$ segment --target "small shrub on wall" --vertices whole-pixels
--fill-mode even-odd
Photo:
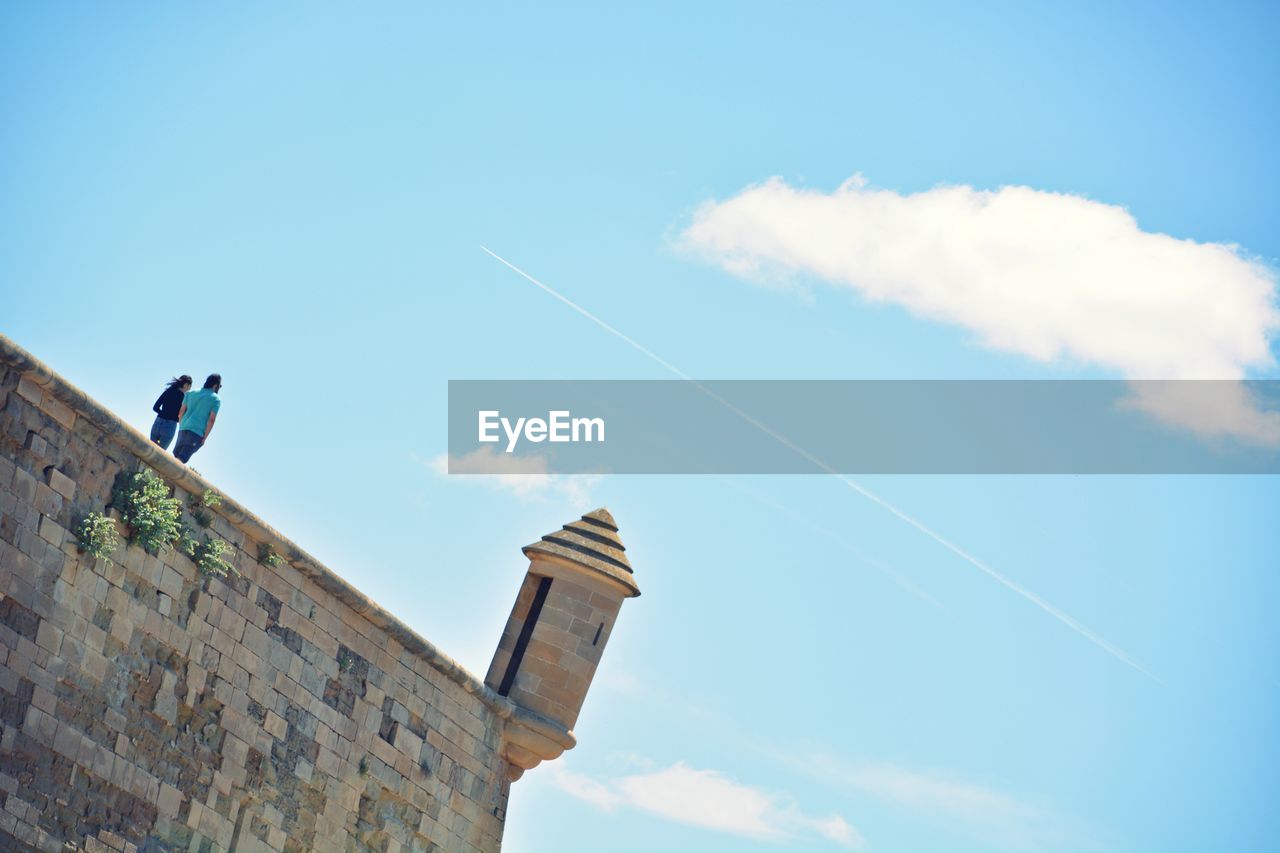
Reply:
[[[108,556],[118,548],[120,541],[115,521],[99,512],[92,512],[81,521],[75,531],[80,550],[98,559]]]
[[[213,517],[210,510],[219,506],[222,501],[220,494],[212,490],[206,490],[200,495],[191,494],[188,505],[194,519],[201,527],[207,527],[212,523]]]
[[[270,568],[277,568],[284,564],[284,560],[280,555],[275,552],[273,547],[267,543],[260,543],[258,546],[258,561],[262,564]]]
[[[121,513],[122,519],[129,530],[129,541],[140,546],[150,554],[155,555],[170,547],[179,539],[180,531],[181,501],[170,496],[168,485],[151,471],[145,468],[131,473],[123,473],[118,477],[113,497],[113,506]]]
[[[233,547],[223,540],[206,536],[203,541],[196,547],[194,558],[201,573],[207,576],[224,578],[231,574],[240,574],[233,565],[225,558],[233,552]]]

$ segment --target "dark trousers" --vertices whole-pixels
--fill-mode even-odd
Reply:
[[[150,436],[151,440],[163,448],[167,450],[169,445],[173,440],[175,434],[178,428],[178,421],[166,419],[158,415],[151,429]]]
[[[189,430],[180,430],[177,435],[177,441],[174,448],[174,455],[185,464],[196,451],[203,445],[204,439],[196,432]]]

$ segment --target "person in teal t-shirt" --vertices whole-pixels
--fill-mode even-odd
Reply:
[[[221,390],[222,382],[221,375],[216,373],[208,376],[201,391],[186,392],[179,414],[179,430],[173,454],[185,464],[196,451],[206,442],[213,427],[222,401],[217,392]]]

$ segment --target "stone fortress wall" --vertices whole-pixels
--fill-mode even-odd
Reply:
[[[161,477],[183,502],[216,488],[0,335],[0,849],[84,850],[383,850],[498,851],[510,785],[524,770],[575,745],[571,729],[622,599],[639,593],[629,574],[609,565],[612,579],[588,565],[606,556],[581,546],[529,547],[530,573],[511,593],[561,577],[555,595],[578,589],[587,601],[553,598],[541,623],[526,594],[518,598],[487,685],[230,498],[213,509],[209,531],[235,548],[228,559],[240,576],[208,577],[176,547],[154,556],[124,543],[105,559],[81,553],[73,529],[87,513],[107,508],[117,474],[146,467]],[[600,510],[577,524],[607,533],[611,561],[622,553],[611,518]],[[257,560],[264,543],[285,559],[273,568]],[[523,695],[555,698],[520,702]]]

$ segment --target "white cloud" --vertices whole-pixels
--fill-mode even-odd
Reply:
[[[1131,396],[1122,403],[1155,416],[1167,424],[1190,431],[1204,440],[1228,435],[1245,443],[1266,447],[1280,447],[1280,412],[1264,410],[1244,382],[1142,383],[1130,383]]]
[[[744,785],[717,771],[696,769],[679,762],[667,768],[624,776],[605,782],[569,771],[559,765],[552,765],[553,781],[563,791],[608,811],[614,811],[623,806],[640,810],[667,820],[758,840],[781,841],[800,836],[819,837],[846,847],[863,847],[863,837],[841,815],[817,816],[805,813],[787,796]]]
[[[796,273],[856,292],[869,301],[898,304],[916,315],[971,330],[983,345],[1043,362],[1066,360],[1099,367],[1131,379],[1238,379],[1275,366],[1269,341],[1280,329],[1276,273],[1234,245],[1196,242],[1142,230],[1126,209],[1077,196],[1014,186],[986,192],[967,186],[944,186],[911,195],[871,188],[858,175],[830,193],[795,188],[776,177],[725,200],[704,204],[681,235],[680,244],[736,274],[766,282],[785,281]],[[1214,430],[1250,441],[1269,440],[1280,428],[1280,414],[1265,415],[1245,394],[1217,422]],[[1151,412],[1183,427],[1186,413],[1164,407]]]
[[[590,504],[590,491],[599,478],[588,475],[549,475],[546,457],[534,455],[515,455],[496,452],[492,447],[483,447],[461,457],[451,457],[447,454],[438,455],[425,464],[435,473],[442,476],[459,475],[456,479],[463,482],[474,482],[515,496],[524,500],[560,500],[576,505]],[[415,456],[415,461],[424,462]]]
[[[1267,337],[1280,329],[1275,274],[1231,245],[1195,242],[1141,230],[1127,210],[1080,197],[1016,186],[986,192],[966,186],[945,186],[912,195],[870,188],[859,175],[831,193],[793,188],[777,177],[724,201],[704,204],[683,234],[683,242],[733,272],[757,277],[780,271],[803,273],[858,292],[869,300],[899,304],[920,315],[973,330],[986,345],[1044,361],[1069,358],[1115,370],[1129,378],[1240,378],[1246,369],[1272,366]]]

